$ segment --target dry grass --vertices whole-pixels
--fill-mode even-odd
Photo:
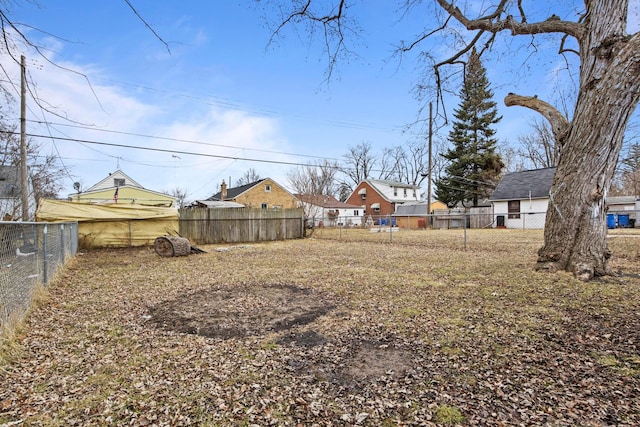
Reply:
[[[5,367],[10,365],[21,357],[22,353],[22,349],[20,342],[23,337],[24,327],[23,318],[29,315],[31,312],[47,302],[48,298],[48,293],[45,287],[39,286],[32,291],[29,307],[31,308],[26,312],[13,312],[5,322],[0,325],[0,375],[6,372]]]
[[[415,232],[394,234],[392,245],[362,235],[340,240],[311,239],[234,247],[218,252],[219,247],[202,247],[209,253],[179,258],[160,258],[150,249],[92,251],[83,254],[50,285],[50,301],[32,312],[19,340],[24,355],[9,365],[0,385],[0,423],[19,422],[30,425],[426,425],[450,424],[483,425],[519,424],[528,425],[640,425],[640,331],[640,285],[639,240],[627,236],[611,238],[614,268],[625,275],[585,284],[567,274],[534,273],[535,252],[541,241],[540,233],[512,233],[503,243],[477,234],[470,250],[460,248],[460,234]],[[325,314],[303,322],[236,336],[204,336],[173,331],[171,323],[153,321],[154,308],[179,306],[177,302],[191,300],[201,316],[222,311],[221,295],[233,295],[231,322],[260,324],[288,301],[251,292],[257,288],[300,290],[333,308]],[[182,322],[198,320],[182,307],[175,317]]]

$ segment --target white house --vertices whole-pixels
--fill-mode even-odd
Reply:
[[[327,226],[361,226],[364,209],[360,206],[341,202],[332,196],[301,194],[295,196],[302,202],[302,206],[309,225],[318,226],[322,225]]]
[[[545,168],[509,173],[504,176],[489,199],[493,206],[494,215],[496,219],[494,225],[495,227],[538,229],[544,228],[549,198],[549,190],[552,184],[556,168]]]
[[[500,182],[489,199],[492,203],[496,220],[494,225],[498,227],[515,228],[540,229],[544,228],[549,199],[549,194],[556,168],[545,168],[541,169],[523,171],[506,174]],[[611,228],[618,227],[634,227],[636,223],[637,213],[640,209],[640,199],[636,196],[613,196],[607,198],[606,203],[608,211],[607,225]]]

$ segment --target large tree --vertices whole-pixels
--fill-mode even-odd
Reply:
[[[568,13],[558,11],[539,19],[530,14],[535,7],[540,12],[539,2],[500,0],[479,9],[469,2],[406,0],[410,13],[418,13],[422,4],[434,4],[444,12],[439,24],[431,25],[404,45],[402,51],[417,49],[427,40],[439,34],[451,38],[457,52],[451,56],[440,60],[433,59],[434,54],[425,50],[425,57],[432,59],[429,63],[435,72],[435,86],[439,88],[444,81],[443,71],[460,63],[460,59],[476,45],[481,55],[498,46],[502,33],[527,37],[527,43],[520,46],[530,49],[532,55],[550,52],[551,43],[537,44],[534,39],[540,35],[556,36],[560,55],[575,55],[579,63],[576,102],[570,118],[560,112],[550,104],[532,94],[509,94],[505,99],[506,106],[521,106],[540,113],[549,123],[561,153],[552,187],[544,235],[544,244],[538,253],[538,268],[551,271],[566,270],[583,280],[611,273],[607,262],[610,256],[606,238],[605,202],[612,180],[628,122],[640,98],[640,33],[627,34],[628,0],[588,1],[575,5],[575,10],[583,9],[576,19],[563,19]],[[280,31],[289,23],[302,21],[321,28],[331,68],[342,52],[346,52],[345,35],[352,26],[350,0],[335,0],[322,10],[310,7],[313,0],[291,2],[292,8],[285,14]],[[549,3],[549,9],[567,7],[563,2]]]
[[[485,69],[476,50],[472,49],[465,71],[464,79],[460,93],[460,105],[454,112],[455,121],[449,134],[449,140],[453,147],[441,155],[449,161],[442,176],[436,180],[436,198],[451,207],[470,202],[472,206],[478,206],[479,199],[488,197],[497,183],[504,164],[496,150],[497,140],[495,136],[496,130],[492,127],[500,121]]]

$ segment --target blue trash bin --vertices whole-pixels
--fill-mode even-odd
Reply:
[[[608,213],[610,214],[607,214],[607,228],[612,229],[614,229],[616,226],[616,214],[612,213]]]
[[[630,221],[629,223],[630,215],[628,214],[618,214],[617,218],[618,220],[618,227],[623,228],[628,228],[630,223]]]

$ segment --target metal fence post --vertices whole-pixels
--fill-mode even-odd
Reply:
[[[43,231],[43,283],[46,285],[48,282],[48,256],[47,252],[48,246],[48,229],[47,224],[44,224]]]
[[[464,212],[463,215],[463,232],[464,248],[466,251],[467,247],[467,216]]]
[[[64,265],[66,253],[65,246],[65,242],[64,233],[65,229],[64,224],[60,224],[60,243],[61,261]]]

